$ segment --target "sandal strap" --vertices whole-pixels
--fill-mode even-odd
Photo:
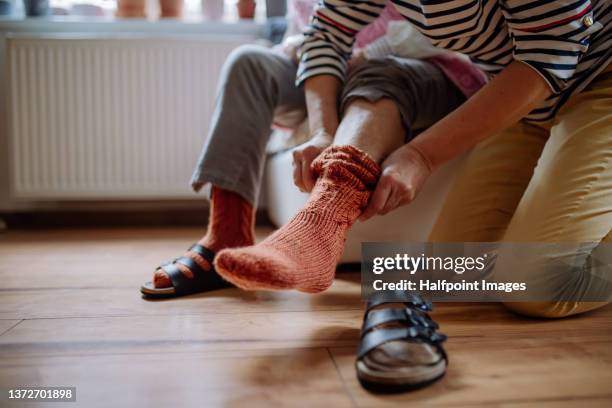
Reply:
[[[442,357],[447,361],[449,360],[444,349],[441,344],[448,338],[443,334],[437,333],[438,325],[427,313],[433,309],[430,301],[425,300],[418,294],[406,291],[377,292],[370,297],[366,308],[357,358],[360,359],[374,349],[385,343],[396,340],[406,340],[425,343],[435,346]],[[374,309],[379,306],[393,303],[404,303],[404,308],[391,307]],[[403,327],[377,327],[392,322],[401,322]]]
[[[209,249],[197,243],[192,245],[189,249],[189,251],[196,253],[209,262],[211,265],[215,255],[215,253]]]
[[[174,260],[174,263],[179,263],[185,266],[189,269],[190,269],[193,275],[193,279],[198,279],[205,272],[203,268],[191,258],[189,257],[182,256]]]
[[[180,295],[193,293],[208,289],[212,290],[233,286],[224,280],[214,271],[213,262],[215,253],[202,245],[194,244],[189,249],[189,251],[196,253],[203,257],[210,265],[210,270],[206,271],[195,261],[191,258],[186,256],[182,256],[171,262],[164,263],[160,267],[169,277],[176,294]],[[194,277],[190,278],[185,276],[176,264],[181,264],[190,269]]]
[[[366,314],[372,309],[383,304],[394,303],[402,303],[407,307],[416,308],[426,312],[433,310],[432,303],[428,300],[423,299],[421,296],[413,292],[407,291],[377,291],[368,299],[368,303],[366,309]]]
[[[159,266],[168,276],[171,281],[172,285],[175,289],[175,292],[179,293],[183,292],[183,288],[187,288],[191,284],[193,283],[193,279],[187,278],[177,266],[173,263],[166,263]]]
[[[385,343],[396,340],[408,340],[426,343],[436,347],[445,360],[448,361],[446,353],[441,345],[448,337],[440,333],[436,333],[434,330],[418,326],[403,328],[393,328],[373,330],[367,333],[361,340],[357,355],[357,359],[361,359],[368,353],[374,349]]]
[[[439,326],[427,313],[417,309],[407,308],[392,308],[372,310],[366,314],[362,327],[361,335],[362,337],[379,325],[394,322],[399,322],[408,327],[421,327],[433,330],[435,331]]]

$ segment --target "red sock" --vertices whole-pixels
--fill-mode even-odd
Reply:
[[[197,242],[214,252],[227,248],[254,245],[254,210],[252,205],[239,194],[213,186],[210,207],[209,223],[205,236]],[[162,288],[171,286],[171,281],[163,270],[159,269],[155,272],[153,281],[156,288]],[[205,270],[210,270],[210,264],[198,254],[191,252],[187,252],[186,256],[190,257],[201,267]],[[183,265],[177,263],[177,267],[188,277],[193,276],[190,270]]]
[[[206,234],[198,243],[206,247],[215,252],[228,248],[253,245],[254,241],[254,211],[253,206],[240,195],[236,193],[213,186],[212,191],[211,204],[208,228]]]

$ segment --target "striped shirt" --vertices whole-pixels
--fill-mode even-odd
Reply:
[[[550,119],[570,96],[583,90],[595,76],[604,70],[612,60],[612,2],[608,0],[390,0],[403,16],[430,40],[434,46],[463,53],[492,77],[516,59],[527,64],[545,79],[553,92],[542,105],[530,112],[526,118],[531,121],[545,121]],[[343,80],[356,33],[378,16],[388,0],[321,0],[305,34],[306,38],[300,50],[300,64],[297,75],[297,84],[314,75],[331,74]]]

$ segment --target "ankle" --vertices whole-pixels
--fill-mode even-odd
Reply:
[[[255,241],[254,238],[254,233],[245,234],[242,232],[234,232],[234,233],[227,231],[221,237],[209,230],[206,235],[199,240],[198,243],[216,253],[227,248],[233,248],[253,245]]]
[[[210,211],[208,229],[207,234],[201,239],[199,243],[215,252],[228,248],[252,245],[254,242],[254,209],[251,203],[238,194],[234,192],[213,186],[210,204]]]

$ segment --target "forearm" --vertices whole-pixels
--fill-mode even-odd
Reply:
[[[306,80],[304,86],[310,131],[315,137],[325,137],[329,138],[331,142],[339,123],[338,114],[338,95],[340,87],[340,83],[339,79],[331,75],[317,75]]]
[[[468,150],[484,139],[508,127],[523,118],[532,110],[541,104],[551,93],[549,86],[534,70],[520,62],[514,62],[461,106],[424,132],[407,145],[417,150],[432,170],[453,158]]]

